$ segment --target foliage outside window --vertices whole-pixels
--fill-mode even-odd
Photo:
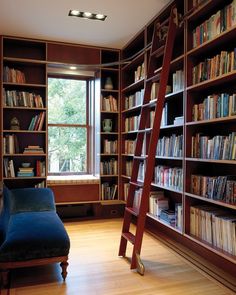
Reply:
[[[88,141],[88,117],[87,112],[88,108],[87,81],[74,79],[49,77],[48,80],[48,169],[49,174],[59,175],[88,173],[88,161],[87,157]]]

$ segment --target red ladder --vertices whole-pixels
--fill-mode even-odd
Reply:
[[[176,7],[173,5],[168,22],[168,29],[165,46],[161,46],[158,49],[158,34],[160,32],[162,25],[155,25],[152,41],[151,50],[150,54],[144,93],[143,104],[141,109],[141,113],[133,161],[133,165],[127,202],[125,209],[119,252],[119,256],[125,256],[128,241],[133,244],[133,251],[131,261],[131,269],[137,268],[137,270],[140,274],[144,275],[144,266],[140,258],[141,247],[145,225],[146,215],[148,211],[150,190],[153,179],[153,174],[155,162],[156,148],[160,131],[160,127],[165,98],[171,60],[178,22],[178,16]],[[137,181],[140,162],[142,159],[141,155],[144,137],[144,134],[151,130],[145,129],[148,125],[151,102],[150,104],[150,98],[152,83],[152,79],[155,68],[155,59],[163,53],[164,52],[163,62],[160,77],[160,84],[157,102],[155,108],[153,126],[156,126],[151,131],[148,153],[147,157],[145,158],[147,162],[145,175],[143,184]],[[140,205],[139,212],[133,207],[134,197],[135,191],[139,187],[143,187]],[[130,225],[132,220],[132,216],[136,216],[137,220],[136,231],[135,235],[130,232]]]

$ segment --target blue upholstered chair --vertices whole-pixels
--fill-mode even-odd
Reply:
[[[5,186],[3,189],[3,207],[0,216],[0,267],[2,282],[4,286],[8,284],[8,274],[10,269],[21,267],[34,266],[51,263],[60,262],[62,269],[62,276],[64,280],[67,274],[68,256],[70,245],[70,240],[62,222],[56,212],[53,193],[49,188],[29,188],[8,190]]]

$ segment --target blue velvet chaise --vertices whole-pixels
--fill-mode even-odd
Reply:
[[[4,186],[3,191],[3,207],[0,216],[0,268],[2,283],[4,287],[8,284],[9,270],[15,268],[41,265],[51,263],[60,262],[62,269],[62,276],[65,281],[67,275],[68,257],[70,245],[70,240],[62,222],[56,212],[53,193],[49,188],[32,188],[16,189],[10,190]]]

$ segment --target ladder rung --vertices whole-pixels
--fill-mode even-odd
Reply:
[[[128,241],[133,244],[135,243],[135,237],[132,233],[128,232],[126,233],[122,233],[122,237],[123,237]]]
[[[131,207],[125,207],[125,210],[133,215],[138,216],[139,214],[139,210],[135,208]]]
[[[138,130],[138,133],[147,133],[152,131],[152,128],[148,128],[144,129]]]
[[[144,160],[148,157],[145,155],[141,156],[134,156],[133,159],[142,160]]]
[[[137,187],[143,187],[143,183],[139,182],[131,182],[130,180],[130,185],[133,185]]]

